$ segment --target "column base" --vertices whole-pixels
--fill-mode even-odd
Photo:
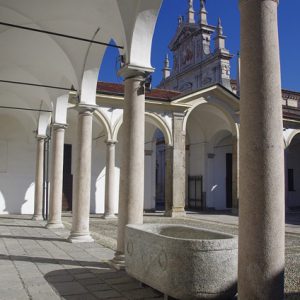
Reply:
[[[186,216],[186,212],[184,208],[179,207],[177,208],[172,208],[172,210],[165,212],[165,216],[175,218],[180,217],[184,217]]]
[[[237,208],[232,208],[231,211],[232,215],[238,216],[239,214],[239,209]]]
[[[32,220],[39,221],[43,221],[44,219],[42,215],[33,215]]]
[[[171,217],[172,215],[172,211],[170,210],[166,211],[165,210],[164,216],[167,217]]]
[[[125,255],[122,253],[117,251],[116,250],[115,255],[113,259],[109,261],[109,265],[110,265],[114,268],[118,270],[125,270]]]
[[[100,218],[105,219],[115,219],[118,217],[114,215],[116,214],[105,214]]]
[[[91,236],[90,233],[75,233],[71,232],[70,236],[68,237],[68,241],[72,243],[90,243],[94,242],[94,240]]]
[[[64,228],[64,225],[60,222],[49,222],[45,227],[48,229],[60,229]]]

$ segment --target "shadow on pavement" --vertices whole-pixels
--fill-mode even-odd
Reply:
[[[54,238],[35,237],[29,236],[21,236],[5,235],[0,235],[0,238],[15,239],[19,240],[18,239],[25,240],[23,239],[29,240],[46,241],[51,241],[51,242],[55,241],[60,242],[64,242],[69,243],[66,239]]]
[[[17,255],[10,255],[0,254],[0,260],[1,260],[22,261],[27,262],[29,261],[35,263],[56,264],[61,265],[61,264],[65,265],[76,266],[80,266],[100,268],[108,268],[107,264],[95,261],[76,260],[48,258],[42,257],[27,256]]]
[[[59,270],[50,272],[45,275],[45,278],[49,283],[63,299],[124,299],[152,299],[154,298],[161,299],[162,294],[148,287],[142,286],[138,281],[127,275],[126,271],[117,271],[113,269],[107,264],[103,263],[102,265],[96,268],[79,268]]]

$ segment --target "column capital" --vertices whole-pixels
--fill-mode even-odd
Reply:
[[[96,109],[98,108],[98,105],[93,105],[81,104],[79,103],[75,108],[75,110],[77,110],[79,114],[89,114],[87,115],[93,114]]]
[[[185,112],[175,112],[177,111],[173,112],[173,117],[176,118],[184,118],[186,114]]]
[[[36,139],[39,141],[41,140],[45,140],[49,137],[48,136],[44,135],[36,135]]]
[[[239,0],[239,5],[243,4],[247,2],[250,3],[254,1],[250,0],[252,1],[246,0]],[[278,6],[279,4],[279,0],[259,0],[262,1],[271,1],[277,3]]]
[[[118,143],[118,141],[116,140],[112,140],[108,139],[104,142],[109,146],[110,145],[114,145]]]
[[[141,77],[141,81],[142,80],[148,75],[154,72],[155,69],[154,68],[144,67],[130,64],[126,64],[118,71],[118,75],[124,77],[125,81],[127,79],[138,77]]]
[[[52,123],[51,126],[54,130],[59,129],[66,129],[68,126],[68,124],[56,123]]]

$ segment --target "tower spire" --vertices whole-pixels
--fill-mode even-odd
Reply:
[[[218,19],[218,23],[217,27],[218,35],[221,36],[223,35],[223,29],[222,24],[220,16]]]
[[[170,65],[168,54],[166,54],[164,62],[164,68],[162,69],[163,75],[163,79],[165,79],[170,76],[170,70],[171,72]]]
[[[200,14],[199,21],[202,26],[203,25],[208,25],[207,18],[206,4],[206,0],[200,0],[200,11],[199,16]]]
[[[195,13],[194,9],[193,0],[188,0],[188,7],[187,18],[187,22],[190,23],[194,24],[195,22]]]
[[[219,16],[218,21],[217,30],[215,40],[215,50],[218,51],[222,51],[226,49],[225,45],[225,41],[226,37],[223,34],[223,29],[221,19]]]

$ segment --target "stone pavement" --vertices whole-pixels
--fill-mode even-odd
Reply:
[[[286,214],[286,247],[285,288],[286,299],[291,300],[300,300],[300,212],[295,212]],[[157,223],[178,224],[182,224],[214,230],[237,235],[238,233],[238,216],[233,216],[225,212],[197,213],[198,214],[190,212],[183,218],[168,218],[163,216],[163,213],[149,213],[145,214],[144,221],[146,223]],[[100,215],[92,215],[90,219],[90,227],[94,238],[100,243],[112,249],[116,249],[117,225],[117,220],[103,220]],[[71,216],[67,214],[63,218],[65,225],[70,228],[71,222]]]
[[[142,287],[139,282],[130,277],[123,271],[117,271],[111,268],[107,263],[113,256],[116,244],[117,220],[104,220],[98,215],[92,215],[90,221],[92,234],[97,243],[72,244],[66,241],[71,223],[71,214],[65,214],[63,218],[66,229],[52,230],[44,228],[45,222],[31,221],[29,216],[0,216],[0,300],[22,299],[81,299],[109,299],[116,300],[127,299],[131,300],[138,299],[164,299],[160,293],[148,287]],[[293,300],[300,300],[300,213],[287,214],[286,231],[286,274],[285,283],[286,299]],[[145,215],[145,222],[158,223],[178,223],[236,234],[238,230],[238,218],[225,214],[188,214],[186,218],[175,219],[167,218],[155,213]]]
[[[107,263],[113,256],[114,252],[96,243],[72,244],[65,240],[69,234],[69,230],[50,230],[44,228],[45,222],[31,221],[29,216],[0,216],[0,300],[9,300],[18,299],[22,300],[31,299],[43,300],[52,299],[72,299],[76,300],[105,299],[117,300],[128,299],[163,299],[161,294],[148,287],[142,287],[139,282],[130,277],[123,271],[117,271],[111,268]]]

